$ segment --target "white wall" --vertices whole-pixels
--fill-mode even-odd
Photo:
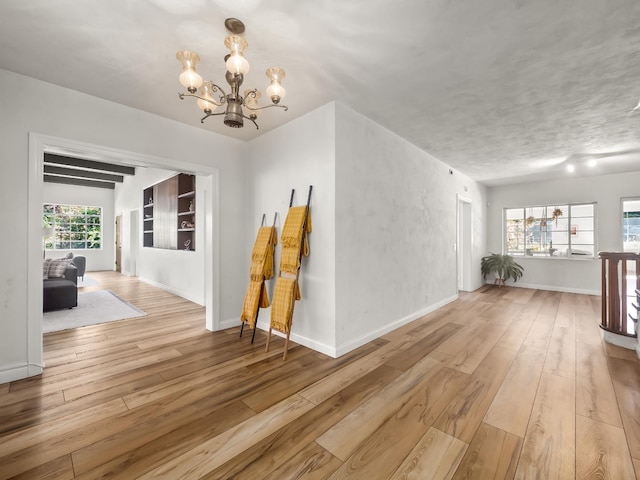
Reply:
[[[311,255],[303,260],[301,275],[302,300],[295,304],[292,340],[333,356],[339,356],[456,298],[456,220],[457,194],[462,194],[472,202],[472,262],[478,266],[469,282],[473,289],[483,285],[478,263],[486,248],[485,230],[486,192],[484,187],[458,173],[406,141],[339,103],[331,103],[251,142],[249,154],[252,185],[247,191],[252,207],[246,242],[246,261],[247,283],[251,248],[263,213],[270,225],[275,211],[279,214],[277,225],[279,234],[285,217],[291,188],[297,189],[294,205],[304,204],[309,183],[314,186],[311,203],[313,230],[310,236]],[[259,318],[259,327],[268,329],[270,309],[262,309]],[[270,294],[274,284],[272,280],[269,285]]]
[[[472,201],[472,263],[478,264],[478,271],[471,280],[472,289],[480,286],[479,263],[485,244],[483,227],[486,197],[485,188],[457,172],[450,173],[449,167],[400,137],[341,104],[337,104],[336,111],[336,338],[337,352],[341,354],[406,323],[456,298],[457,292],[455,249],[457,194],[463,194]]]
[[[589,202],[597,202],[596,211],[596,251],[622,251],[621,197],[638,196],[640,181],[640,171],[629,173],[586,177],[495,187],[489,189],[488,193],[489,205],[487,230],[488,234],[488,252],[502,252],[502,212],[504,207],[519,207],[532,205]],[[525,268],[524,276],[514,285],[554,290],[582,293],[601,294],[601,260],[517,257],[517,261]]]
[[[245,277],[243,293],[249,281],[250,254],[262,214],[266,213],[267,222],[270,226],[275,212],[279,213],[276,224],[279,238],[287,214],[291,190],[295,188],[294,206],[306,204],[309,185],[313,185],[310,208],[312,218],[313,232],[309,234],[310,256],[303,257],[300,275],[300,284],[302,299],[295,304],[291,336],[292,340],[330,355],[335,355],[335,178],[334,104],[330,103],[254,140],[249,145],[249,162],[252,180],[249,186],[243,193],[249,198],[250,206],[246,229],[248,233],[244,240],[245,257],[241,271]],[[262,309],[259,318],[259,327],[269,329],[270,309]],[[233,325],[238,325],[243,299],[237,304],[237,315]],[[275,278],[267,283],[271,299]],[[280,248],[276,247],[276,271],[279,264]]]
[[[77,255],[82,255],[86,257],[86,271],[114,270],[114,190],[50,183],[43,183],[43,202],[73,205],[97,206],[102,208],[102,232],[101,237],[102,249],[76,250],[46,250],[46,258],[60,258],[70,251]]]
[[[205,301],[204,269],[205,253],[204,228],[197,228],[195,242],[196,247],[194,251],[173,250],[143,247],[141,219],[137,226],[137,232],[132,232],[130,221],[132,211],[138,211],[138,218],[142,219],[143,190],[148,187],[174,176],[176,172],[162,169],[137,167],[135,176],[126,178],[124,183],[116,186],[115,199],[115,212],[123,217],[122,234],[122,269],[124,274],[131,275],[134,268],[140,279],[165,289],[199,304],[203,305]],[[198,186],[201,177],[196,177],[196,226],[204,225],[204,206],[203,189]],[[132,238],[136,238],[136,245],[132,245]]]
[[[220,318],[234,318],[242,305],[246,276],[238,267],[246,261],[246,250],[237,246],[238,239],[246,238],[246,144],[194,127],[0,69],[0,209],[0,220],[5,225],[12,225],[11,232],[0,235],[0,250],[13,252],[3,263],[4,278],[0,281],[0,383],[20,378],[38,371],[42,367],[41,348],[29,335],[30,315],[35,315],[33,307],[29,308],[26,258],[41,255],[41,238],[28,214],[30,200],[42,203],[42,190],[34,186],[35,191],[29,191],[29,132],[36,133],[174,161],[178,170],[182,161],[219,169],[220,224],[215,226],[220,236]],[[31,275],[38,276],[40,267],[34,263]],[[30,294],[38,298],[37,285]],[[17,96],[16,92],[38,92]],[[33,230],[34,238],[28,236],[29,227]],[[166,101],[174,101],[172,93]],[[194,126],[200,120],[194,116]]]

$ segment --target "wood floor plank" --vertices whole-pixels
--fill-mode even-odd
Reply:
[[[488,479],[503,480],[513,479],[522,445],[523,440],[519,437],[487,424],[481,423],[452,479],[459,480],[477,479],[481,480]]]
[[[139,479],[156,479],[197,478],[210,472],[230,459],[248,449],[256,443],[312,408],[313,404],[298,395],[294,395],[290,398],[285,399],[275,406],[256,415],[250,419],[205,442],[143,475]]]
[[[55,407],[59,407],[64,404],[64,397],[63,392],[59,391],[36,398],[27,398],[21,401],[17,401],[6,405],[0,409],[0,435],[5,435],[19,429],[24,429],[42,422],[45,415],[41,412],[45,411],[48,413],[54,411]]]
[[[432,352],[448,339],[460,331],[460,326],[453,324],[445,325],[431,332],[405,350],[398,353],[392,358],[385,363],[389,366],[405,371],[414,365],[426,355]]]
[[[636,479],[640,479],[640,459],[632,458],[635,470],[636,478]]]
[[[466,347],[452,358],[448,364],[449,367],[464,373],[470,374],[474,372],[478,366],[484,359],[494,346],[507,328],[509,324],[495,324],[489,323],[468,341]]]
[[[76,429],[81,425],[89,421],[93,422],[101,419],[108,418],[115,414],[127,412],[126,406],[121,398],[113,400],[87,409],[79,413],[71,413],[65,416],[10,434],[3,436],[0,445],[0,459],[16,452],[33,446],[48,440],[68,433]]]
[[[465,350],[466,345],[484,330],[487,326],[487,322],[475,322],[475,323],[467,327],[460,329],[456,334],[440,344],[436,349],[439,352],[454,356]]]
[[[576,315],[576,341],[579,343],[585,343],[595,345],[601,345],[602,341],[603,331],[598,327],[600,320],[600,312],[596,313],[583,313]]]
[[[449,402],[456,396],[465,380],[466,375],[449,368],[441,368],[427,375],[424,382],[387,421],[370,434],[364,441],[359,444],[352,454],[330,478],[388,478],[410,453]],[[393,445],[393,450],[387,447]]]
[[[434,427],[466,443],[470,443],[478,427],[481,423],[485,415],[504,379],[517,353],[515,350],[495,347],[485,358],[454,399],[441,414],[435,422]]]
[[[439,309],[415,321],[410,323],[398,330],[403,330],[410,336],[418,338],[423,338],[445,325],[449,325],[455,323],[453,315],[454,315],[455,309],[450,304],[440,309]]]
[[[211,478],[261,478],[274,469],[278,469],[282,465],[290,464],[292,459],[307,445],[312,444],[320,448],[315,442],[316,438],[330,428],[360,405],[391,383],[402,373],[398,370],[382,365],[335,394],[290,423],[254,445],[251,449],[235,457],[210,473]],[[331,462],[338,459],[332,456]]]
[[[239,325],[216,333],[205,330],[205,308],[141,281],[112,272],[90,272],[101,284],[90,289],[108,288],[147,313],[144,317],[43,335],[45,367],[43,374],[0,386],[0,478],[120,479],[145,478],[277,479],[292,478],[450,478],[510,478],[558,478],[565,480],[587,477],[613,478],[631,476],[631,465],[640,471],[640,363],[635,352],[602,342],[600,296],[485,285],[473,292],[460,292],[456,300],[336,360],[293,343],[286,362],[281,361],[282,337],[273,337],[274,349],[265,354],[266,332],[257,330],[254,345],[249,334],[239,338]],[[570,358],[575,357],[575,379]],[[461,448],[469,445],[460,462]]]
[[[126,411],[126,407],[120,398],[101,406],[85,410],[79,414],[66,417],[49,422],[30,428],[23,432],[17,432],[4,437],[0,445],[0,479],[10,478],[18,473],[36,468],[41,464],[51,461],[59,457],[70,453],[85,441],[94,439],[96,437],[86,433],[96,422],[109,421],[112,416]]]
[[[11,478],[14,480],[70,480],[75,478],[74,473],[73,466],[70,455],[64,455],[25,472],[19,474]]]
[[[601,346],[583,343],[577,343],[576,388],[576,413],[596,421],[619,427],[623,426],[616,397],[606,359]]]
[[[400,466],[389,479],[392,480],[409,479],[432,480],[448,480],[452,478],[467,449],[467,444],[432,427],[427,432],[419,441]]]
[[[571,379],[575,378],[576,358],[576,349],[575,330],[573,326],[567,327],[556,324],[553,328],[549,343],[544,365],[544,372],[566,377]]]
[[[515,357],[514,361],[487,412],[483,422],[518,436],[524,438],[543,368],[545,352],[530,346],[523,346]],[[517,398],[517,402],[512,401]]]
[[[391,342],[377,349],[363,357],[352,362],[338,371],[319,380],[300,391],[300,395],[317,405],[334,395],[356,381],[386,362],[400,352],[405,352],[405,350],[416,342],[415,338],[405,336],[396,342]]]
[[[77,449],[72,455],[74,467],[76,474],[81,474],[97,467],[101,464],[123,455],[130,451],[170,433],[176,429],[176,425],[193,422],[204,417],[219,406],[212,405],[208,398],[201,398],[196,395],[192,395],[192,402],[186,403],[183,395],[177,395],[174,401],[157,404],[147,407],[154,412],[139,416],[139,420],[135,422],[136,428],[114,430],[112,434],[85,447]],[[140,407],[129,412],[141,412],[146,407]]]
[[[529,312],[521,312],[509,325],[507,329],[499,339],[496,345],[500,347],[507,348],[519,349],[527,335],[535,318],[536,314]]]
[[[509,298],[507,294],[496,302],[488,309],[478,315],[483,318],[488,322],[503,325],[509,325],[521,312],[523,307],[522,304],[515,302]]]
[[[131,447],[125,453],[110,460],[104,459],[99,465],[83,474],[79,474],[74,478],[82,480],[91,480],[99,478],[108,478],[114,480],[128,480],[139,477],[168,461],[175,458],[196,447],[201,443],[222,433],[253,417],[255,414],[242,401],[237,401],[215,410],[204,410],[205,415],[190,422],[176,425],[176,429],[165,435],[152,439],[138,447]]]
[[[546,351],[553,331],[553,326],[555,321],[555,317],[550,315],[538,314],[527,335],[522,345],[528,345]]]
[[[640,362],[637,358],[633,360],[629,360],[613,357],[608,357],[607,359],[612,380],[617,399],[624,428],[632,457],[636,458],[640,458],[640,413],[640,366]]]
[[[536,397],[515,476],[516,479],[544,478],[571,479],[575,477],[575,451],[576,447],[575,428],[575,388],[574,381],[564,377],[543,373]]]
[[[346,460],[360,444],[364,441],[390,417],[417,391],[423,388],[432,376],[443,369],[443,365],[432,359],[426,357],[375,396],[356,409],[344,419],[317,439],[317,443],[342,461]]]
[[[580,415],[576,415],[576,479],[591,479],[596,478],[606,480],[633,479],[635,475],[634,468],[627,444],[624,432],[621,428],[594,421]]]
[[[317,381],[341,369],[341,367],[359,359],[364,358],[368,354],[375,351],[387,342],[382,341],[370,342],[348,353],[337,359],[330,359],[326,358],[313,369],[306,369],[296,372],[287,372],[276,378],[270,383],[262,385],[251,393],[243,397],[243,401],[256,412],[260,412],[268,408],[279,401],[313,384]]]
[[[283,464],[264,478],[264,480],[271,480],[294,479],[298,480],[309,479],[324,479],[328,478],[330,474],[340,466],[341,462],[317,444],[312,443],[287,462]],[[210,480],[214,480],[221,477],[210,476]],[[239,476],[238,480],[242,479],[247,477]]]

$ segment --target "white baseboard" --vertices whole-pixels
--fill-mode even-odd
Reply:
[[[519,282],[513,283],[507,283],[506,286],[520,288],[526,288],[539,290],[554,291],[560,292],[581,294],[592,295],[601,295],[601,290],[580,289],[568,287],[562,287],[545,285],[535,284],[528,284]],[[492,284],[492,282],[486,282],[486,284]]]
[[[222,330],[230,328],[237,327],[241,325],[240,321],[238,316],[238,318],[227,319],[221,321],[219,326],[219,330]]]
[[[294,342],[329,356],[333,358],[337,358],[402,326],[444,306],[458,298],[458,294],[431,305],[384,326],[378,329],[367,333],[357,338],[339,346],[337,348],[291,332],[290,339]],[[268,331],[269,327],[269,323],[265,321],[258,321],[258,328]],[[284,338],[286,335],[274,330],[272,333]]]
[[[23,379],[34,376],[39,375],[43,372],[43,367],[39,365],[28,364],[20,366],[1,371],[0,372],[0,384],[7,383]]]
[[[618,335],[614,333],[608,331],[604,331],[604,340],[609,343],[619,346],[626,349],[635,350],[638,352],[639,345],[638,344],[638,339],[633,337],[629,337],[622,335]]]
[[[376,330],[367,333],[357,338],[338,346],[336,350],[336,357],[341,356],[353,350],[390,332],[415,320],[444,306],[458,299],[458,294],[431,305],[388,324]]]
[[[156,281],[140,276],[139,280],[159,288],[186,299],[190,301],[199,305],[204,306],[204,302],[202,298],[194,296],[190,292],[176,289]]]
[[[299,335],[291,331],[290,338],[291,341],[332,357],[336,359],[335,349],[328,345],[318,342],[306,337]],[[238,317],[231,319],[227,319],[220,322],[220,330],[237,327],[241,325]],[[259,321],[256,327],[268,333],[269,327],[269,321]],[[271,334],[286,338],[286,335],[278,331],[273,330]]]

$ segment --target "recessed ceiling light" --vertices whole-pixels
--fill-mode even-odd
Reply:
[[[594,159],[592,159],[588,161],[588,166],[591,167],[595,167],[597,165],[597,161]]]
[[[574,172],[575,170],[575,166],[573,164],[569,164],[568,166],[567,164],[567,170],[570,172]]]

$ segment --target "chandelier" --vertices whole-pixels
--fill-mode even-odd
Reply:
[[[288,107],[280,104],[286,93],[281,83],[286,74],[282,68],[271,67],[266,70],[266,75],[270,81],[270,85],[265,90],[271,100],[272,104],[265,106],[258,106],[262,94],[256,89],[246,90],[240,95],[240,89],[249,70],[249,64],[243,54],[248,45],[247,41],[242,35],[245,30],[245,26],[240,20],[233,18],[227,18],[224,24],[230,34],[225,39],[224,44],[231,52],[224,57],[227,70],[225,77],[230,89],[230,93],[226,93],[224,89],[210,81],[206,81],[196,72],[196,63],[200,61],[200,57],[194,52],[184,50],[177,52],[176,57],[182,64],[183,70],[179,77],[180,83],[186,88],[189,93],[179,93],[179,98],[183,99],[188,96],[197,98],[197,104],[205,114],[200,123],[211,116],[224,115],[224,125],[235,128],[242,128],[244,124],[244,119],[251,120],[258,130],[257,118],[263,109],[274,107],[279,107],[287,111]],[[213,113],[217,108],[224,106],[224,111]],[[243,108],[248,112],[247,116]]]

